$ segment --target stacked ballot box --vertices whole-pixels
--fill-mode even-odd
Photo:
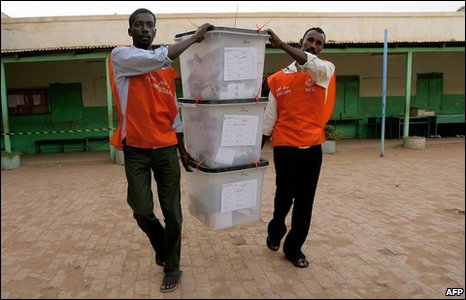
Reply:
[[[187,190],[190,201],[190,211],[199,220],[213,229],[219,229],[259,220],[264,171],[269,162],[260,159],[263,119],[267,98],[260,98],[262,89],[266,42],[269,36],[266,31],[262,31],[222,27],[215,27],[205,33],[203,42],[192,45],[180,55],[180,65],[183,90],[183,98],[178,99],[181,112],[186,150],[198,163],[192,172],[187,172]],[[175,40],[182,41],[191,37],[195,31],[176,35]]]
[[[268,160],[262,159],[255,164],[244,165],[233,167],[213,169],[201,167],[193,167],[193,172],[186,172],[187,191],[190,202],[189,207],[190,213],[194,216],[201,222],[210,228],[216,230],[257,221],[260,219],[261,212],[262,194],[265,170],[268,165]]]
[[[178,99],[181,109],[186,149],[194,159],[200,162],[204,166],[210,168],[221,168],[249,164],[259,160],[260,158],[263,121],[264,110],[267,102],[267,98],[258,98],[260,99],[220,101],[197,101],[186,99]]]
[[[212,100],[225,100],[254,98],[261,94],[265,56],[265,44],[269,37],[268,32],[254,30],[222,27],[215,27],[205,33],[203,41],[192,45],[180,55],[180,64],[183,92],[183,97],[189,99]],[[182,41],[192,36],[196,32],[193,31],[175,35],[175,41]]]

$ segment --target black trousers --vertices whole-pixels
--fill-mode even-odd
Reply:
[[[273,217],[268,226],[268,233],[271,238],[276,241],[280,240],[286,235],[283,247],[283,251],[286,257],[290,259],[295,259],[300,255],[302,247],[308,235],[310,228],[314,200],[322,163],[322,153],[321,144],[310,148],[302,149],[291,147],[278,146],[273,149],[276,178],[276,191],[274,201],[274,208]],[[285,220],[292,206],[291,227],[287,235]]]
[[[124,146],[125,171],[128,183],[127,202],[133,211],[133,215],[142,231],[147,235],[155,251],[165,259],[164,273],[168,274],[178,274],[180,268],[182,217],[181,203],[180,180],[181,175],[177,150],[177,146],[153,149],[141,149],[128,146]],[[151,185],[152,180],[151,171],[152,171],[156,183],[158,198],[164,219],[165,228],[156,217],[154,213],[153,196]]]

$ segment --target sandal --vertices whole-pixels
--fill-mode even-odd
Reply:
[[[294,259],[289,259],[291,258],[285,257],[291,262],[292,262],[295,267],[302,268],[306,268],[309,266],[309,262],[304,255],[305,254],[301,254],[301,255]]]
[[[180,282],[182,271],[181,271],[177,274],[173,275],[165,274],[162,284],[160,288],[160,291],[165,293],[166,292],[170,292],[175,291],[178,287]]]
[[[278,251],[280,246],[280,241],[276,242],[272,241],[273,240],[269,237],[271,236],[267,236],[266,243],[267,247],[271,250],[274,251]]]

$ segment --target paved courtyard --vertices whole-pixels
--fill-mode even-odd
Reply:
[[[182,298],[186,299],[201,298],[217,299],[224,298],[399,298],[452,298],[444,295],[448,288],[465,288],[465,139],[461,138],[428,139],[424,151],[404,148],[399,140],[385,140],[384,157],[380,157],[380,142],[376,140],[338,140],[336,154],[324,154],[324,161],[315,203],[311,230],[303,250],[310,261],[309,269],[298,269],[285,259],[281,250],[273,253],[265,245],[266,227],[272,213],[274,189],[274,168],[270,147],[266,145],[261,155],[271,163],[264,173],[261,216],[258,221],[213,231],[190,214],[184,172],[182,176],[182,197],[184,214],[181,267],[183,271],[182,285],[173,293],[163,294],[158,291],[163,275],[162,269],[155,265],[153,251],[147,239],[137,226],[126,203],[126,183],[123,166],[112,162],[106,152],[23,155],[21,168],[1,171],[1,298]],[[162,216],[156,205],[156,216]]]

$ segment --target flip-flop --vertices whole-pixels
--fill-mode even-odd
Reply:
[[[171,275],[167,274],[165,274],[161,287],[160,286],[160,291],[165,293],[175,291],[178,287],[180,283],[182,272],[181,270],[178,274]]]

